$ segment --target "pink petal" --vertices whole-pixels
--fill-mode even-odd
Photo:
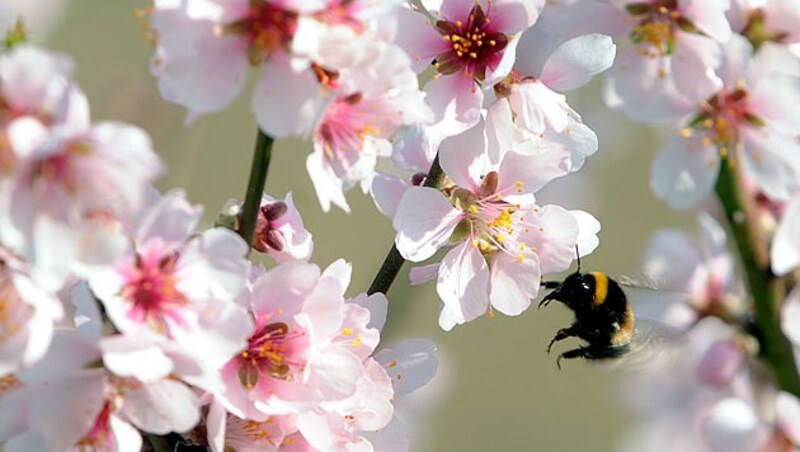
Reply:
[[[513,85],[509,101],[511,108],[517,116],[515,121],[519,126],[536,135],[543,133],[548,127],[557,132],[563,132],[567,125],[569,108],[564,95],[556,93],[539,81],[533,82],[524,82]]]
[[[524,233],[520,234],[520,241],[525,243],[533,249],[538,256],[541,274],[545,274],[563,271],[569,268],[575,256],[575,247],[578,236],[578,224],[573,215],[564,208],[554,205],[549,205],[529,211],[525,216],[526,222],[530,224]]]
[[[476,126],[458,135],[446,139],[442,142],[439,153],[440,163],[443,170],[458,186],[476,192],[481,181],[481,176],[485,173],[486,163],[485,159],[486,149],[486,140],[485,129],[482,119]]]
[[[497,253],[493,258],[491,268],[491,286],[490,299],[493,307],[505,315],[516,316],[527,310],[531,303],[531,299],[537,295],[541,278],[538,259],[536,256],[530,256],[522,260],[515,256],[505,253]]]
[[[766,429],[757,416],[752,407],[742,400],[737,398],[728,398],[717,403],[703,423],[701,428],[706,441],[712,450],[739,452],[758,450],[763,446],[767,437]]]
[[[348,214],[350,209],[344,194],[343,181],[336,175],[325,161],[323,151],[314,149],[316,150],[309,155],[306,161],[306,167],[323,211],[329,213],[331,204],[338,206]]]
[[[424,187],[412,187],[407,190],[398,206],[393,225],[398,232],[395,242],[403,257],[414,262],[420,262],[432,256],[439,248],[447,243],[454,229],[464,215],[453,207],[444,195],[436,189]]]
[[[184,242],[191,234],[202,216],[203,210],[202,205],[191,205],[186,198],[185,192],[180,189],[174,189],[161,196],[153,192],[154,202],[138,220],[136,239],[136,243],[140,245],[153,237],[157,237],[176,246]]]
[[[185,432],[193,428],[200,420],[200,404],[195,392],[183,383],[169,379],[165,379],[156,383],[146,384],[130,389],[126,394],[126,399],[121,412],[137,427],[147,432],[163,435],[172,431],[179,432]]]
[[[299,261],[283,263],[276,267],[259,278],[254,284],[251,300],[253,311],[257,316],[268,314],[273,315],[280,310],[289,318],[300,311],[307,298],[315,288],[320,275],[320,269],[315,265]]]
[[[515,64],[516,60],[516,55],[520,34],[515,34],[508,37],[510,41],[509,41],[499,60],[493,68],[491,63],[487,68],[484,80],[482,81],[481,85],[483,89],[488,89],[508,76]]]
[[[480,119],[480,111],[483,98],[483,93],[472,78],[465,76],[461,73],[447,76],[441,76],[430,81],[425,88],[427,102],[433,110],[436,118],[434,123],[425,127],[433,130],[443,138],[456,135],[465,131],[477,124]]]
[[[456,323],[461,324],[473,320],[486,312],[489,302],[490,272],[486,261],[477,248],[470,243],[465,242],[449,251],[441,263],[437,283],[437,292],[445,305],[445,309],[451,309],[456,316]],[[440,326],[447,330],[449,325],[443,324],[440,318]]]
[[[720,157],[713,145],[708,147],[702,147],[700,137],[695,136],[690,138],[676,137],[669,141],[665,147],[654,159],[651,171],[651,188],[657,197],[666,201],[675,209],[686,209],[692,207],[707,196],[711,191],[716,180],[720,161]]]
[[[438,274],[439,263],[413,267],[409,270],[409,278],[411,285],[418,285],[423,284],[436,278]]]
[[[798,177],[800,173],[800,143],[794,137],[782,135],[767,127],[756,129],[748,127],[741,127],[741,136],[743,143],[743,152],[739,153],[744,168],[747,173],[761,190],[771,199],[786,200],[793,194],[798,187]]]
[[[567,174],[570,169],[570,163],[569,154],[557,151],[546,151],[528,155],[524,155],[513,152],[506,153],[500,165],[498,177],[498,189],[510,188],[518,182],[522,183],[521,190],[525,193],[534,193],[552,180]]]
[[[265,62],[262,75],[253,93],[252,108],[261,130],[277,139],[310,134],[319,119],[323,116],[332,95],[324,90],[312,71],[307,68],[301,70],[293,68],[289,57],[283,54],[276,54]]]
[[[308,362],[305,383],[319,391],[325,400],[340,400],[353,394],[356,389],[356,383],[363,372],[362,364],[358,357],[341,346],[331,346],[316,353]]]
[[[134,377],[144,383],[154,382],[168,376],[173,369],[173,363],[164,353],[162,349],[155,343],[146,339],[122,335],[103,337],[98,344],[103,354],[103,364],[113,373],[122,377]]]
[[[777,396],[776,404],[777,422],[783,434],[787,436],[789,440],[795,444],[800,444],[800,400],[795,396],[789,393],[781,391]]]
[[[706,100],[722,88],[722,81],[714,71],[722,65],[722,50],[718,42],[703,36],[680,32],[676,39],[675,50],[671,57],[672,67],[670,71],[677,87],[684,96],[694,101],[698,102]]]
[[[396,175],[377,171],[375,176],[372,181],[370,192],[378,210],[390,219],[394,218],[396,210],[404,193],[408,186],[404,179]]]
[[[142,436],[140,432],[128,423],[122,420],[117,416],[113,414],[109,416],[109,429],[113,438],[113,443],[115,444],[117,452],[139,452],[142,448]]]
[[[427,173],[439,148],[440,143],[445,137],[437,131],[425,126],[418,125],[414,125],[410,127],[395,140],[392,158],[393,162],[401,169],[416,172],[423,172]]]
[[[540,75],[541,81],[550,88],[559,91],[565,91],[575,89],[589,82],[593,76],[608,69],[613,63],[616,52],[616,47],[609,36],[598,34],[591,34],[578,37],[565,42],[554,51],[545,62]]]
[[[766,122],[768,126],[773,128],[778,132],[791,136],[797,136],[797,125],[800,120],[800,78],[776,72],[760,78],[757,85],[752,89],[750,103],[755,115]]]
[[[42,386],[33,400],[30,415],[30,427],[43,437],[49,448],[61,450],[69,448],[73,445],[90,430],[101,411],[105,402],[105,375],[101,372],[92,372],[84,376],[60,381],[56,384]]]
[[[684,17],[685,17],[702,32],[719,42],[723,43],[729,40],[732,34],[731,28],[725,14],[730,7],[730,1],[726,0],[717,2],[710,2],[702,0],[678,0],[678,9]]]
[[[434,28],[432,22],[422,13],[413,9],[407,5],[402,5],[396,9],[398,22],[397,26],[400,31],[397,35],[395,41],[409,56],[413,60],[412,67],[415,72],[421,72],[428,67],[433,59],[438,55],[444,52],[450,47],[450,43]]]
[[[664,122],[678,120],[696,108],[696,103],[681,93],[670,74],[670,59],[643,57],[632,44],[620,48],[615,63],[607,74],[604,95],[606,103],[612,108],[624,110],[631,119],[644,122]]]
[[[445,20],[452,22],[460,21],[466,23],[468,22],[468,15],[472,8],[476,4],[474,0],[443,0],[439,11]],[[485,13],[487,8],[482,5]]]
[[[521,32],[534,24],[545,7],[545,0],[530,0],[526,1],[514,0],[493,0],[490,4],[490,8],[488,14],[491,21],[491,28],[509,35]]]
[[[388,300],[384,294],[379,292],[368,296],[365,294],[361,294],[352,300],[349,301],[370,311],[370,319],[367,327],[381,331],[385,323],[388,311]]]

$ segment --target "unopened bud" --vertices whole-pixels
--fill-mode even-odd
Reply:
[[[266,219],[267,221],[271,222],[276,220],[283,216],[288,210],[288,206],[282,201],[276,201],[265,205],[261,207],[261,211]]]

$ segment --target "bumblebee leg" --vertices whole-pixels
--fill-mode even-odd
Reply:
[[[557,342],[573,336],[575,336],[576,331],[575,331],[574,325],[567,328],[561,328],[552,339],[549,344],[547,348],[547,353],[550,354],[553,345]]]
[[[593,354],[586,348],[578,348],[576,349],[570,350],[563,353],[558,357],[556,363],[559,370],[561,370],[561,365],[560,363],[562,359],[566,359],[583,358],[587,359]]]

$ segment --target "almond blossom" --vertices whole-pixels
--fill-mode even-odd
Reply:
[[[49,353],[34,367],[19,375],[19,384],[0,400],[0,411],[15,413],[14,419],[5,416],[0,419],[1,438],[7,450],[80,449],[86,448],[115,451],[135,451],[141,448],[142,439],[137,429],[156,434],[189,430],[200,420],[199,403],[196,395],[185,384],[168,378],[146,381],[115,375],[112,370],[103,367],[104,355],[98,347],[99,337],[90,338],[73,330],[58,332]]]
[[[651,186],[656,195],[676,208],[687,208],[693,206],[711,192],[716,181],[720,163],[726,160],[742,166],[742,170],[767,197],[778,200],[786,200],[797,189],[800,178],[800,144],[796,139],[800,117],[799,105],[800,67],[794,73],[781,63],[781,53],[760,52],[754,56],[751,43],[736,34],[725,46],[725,60],[720,72],[724,84],[719,91],[700,104],[700,109],[679,137],[674,137],[654,160],[651,175]]]
[[[639,296],[641,306],[637,311],[643,312],[646,317],[657,319],[684,330],[701,318],[708,316],[716,316],[733,320],[745,316],[746,302],[744,287],[734,268],[734,257],[727,248],[727,239],[725,231],[717,221],[704,212],[696,217],[700,232],[698,240],[681,231],[670,229],[660,230],[653,234],[646,249],[644,266],[647,278],[662,288]]]
[[[508,75],[514,63],[520,34],[535,23],[544,5],[544,0],[491,2],[455,0],[445,0],[440,2],[423,2],[425,11],[416,10],[416,6],[401,10],[399,17],[399,28],[403,31],[397,35],[397,41],[416,62],[416,68],[419,72],[432,63],[437,73],[425,88],[427,99],[434,111],[435,116],[434,123],[427,127],[425,133],[431,135],[431,146],[435,149],[444,138],[462,133],[476,124],[479,120],[485,91]]]
[[[520,41],[518,52],[520,56],[510,74],[493,88],[497,100],[488,107],[487,122],[490,155],[494,161],[498,161],[502,153],[512,149],[523,153],[532,147],[563,147],[572,154],[572,172],[581,168],[586,157],[592,155],[598,148],[597,138],[593,131],[582,123],[580,115],[567,105],[565,96],[556,92],[576,89],[588,82],[595,75],[611,67],[615,54],[615,47],[608,36],[596,34],[583,35],[563,42],[553,49],[554,37],[548,35],[535,26],[524,33]]]
[[[721,64],[720,44],[725,42],[731,37],[731,30],[725,15],[730,6],[730,1],[662,0],[581,0],[556,5],[542,18],[550,32],[566,38],[590,32],[598,32],[612,36],[620,47],[617,61],[607,75],[604,97],[610,107],[623,110],[634,120],[647,121],[668,121],[680,118],[687,107],[707,98],[720,88],[721,80],[714,72]]]
[[[147,361],[155,359],[165,364],[159,368],[163,375],[174,373],[196,385],[214,389],[220,380],[216,374],[231,354],[242,347],[251,323],[245,311],[233,300],[245,286],[249,265],[244,256],[247,248],[238,235],[226,229],[216,228],[197,234],[192,233],[202,211],[198,206],[191,206],[178,190],[162,196],[153,194],[150,206],[140,214],[130,235],[133,247],[111,266],[100,269],[90,276],[89,282],[92,292],[103,304],[107,316],[124,336],[117,345],[125,350],[138,349],[140,363],[127,359],[135,377],[148,369]]]
[[[363,192],[367,192],[372,182],[378,157],[389,157],[393,150],[389,140],[401,126],[430,122],[434,118],[431,110],[424,101],[423,95],[418,89],[417,78],[410,68],[412,61],[396,46],[383,45],[373,61],[361,68],[343,72],[344,77],[354,82],[343,82],[336,97],[326,110],[314,133],[314,153],[307,158],[307,167],[324,212],[329,211],[331,203],[349,212],[349,207],[343,193],[359,184]]]
[[[733,30],[747,37],[757,51],[764,42],[778,43],[789,47],[796,55],[800,56],[800,33],[796,26],[800,18],[800,6],[791,0],[732,0],[730,9],[727,16]]]
[[[486,143],[483,125],[479,124],[468,132],[445,141],[440,151],[441,166],[451,181],[443,190],[424,187],[411,187],[403,195],[394,218],[394,227],[398,231],[395,242],[403,257],[414,262],[420,262],[429,258],[440,248],[450,243],[457,244],[447,254],[438,267],[437,291],[444,304],[439,321],[442,328],[448,330],[459,324],[472,320],[486,312],[490,305],[506,315],[518,315],[525,310],[538,292],[541,274],[561,271],[568,268],[574,256],[579,234],[578,220],[568,211],[558,206],[538,207],[532,194],[551,180],[568,173],[570,168],[569,153],[545,150],[527,156],[509,151],[497,167],[490,165],[485,153]]]

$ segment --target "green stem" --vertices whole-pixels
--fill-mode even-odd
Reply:
[[[238,232],[248,245],[251,245],[255,230],[256,222],[269,166],[273,141],[272,137],[265,134],[259,129],[256,142],[246,194],[240,217]]]
[[[393,244],[377,273],[367,292],[368,296],[378,292],[386,294],[402,267],[405,261],[394,244]],[[445,175],[439,163],[438,153],[430,168],[423,184],[424,187],[436,188],[440,188],[443,183]]]
[[[780,305],[786,294],[785,282],[771,272],[768,249],[765,241],[761,234],[752,206],[742,189],[738,175],[731,161],[723,160],[716,186],[716,193],[721,203],[730,226],[743,266],[754,305],[754,324],[760,344],[760,354],[764,362],[771,370],[780,388],[800,397],[800,377],[794,358],[791,344],[782,332],[780,321]]]

